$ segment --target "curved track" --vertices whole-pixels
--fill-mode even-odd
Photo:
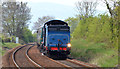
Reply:
[[[60,60],[55,60],[50,58],[46,56],[45,57],[54,62],[56,62],[56,63],[61,65],[68,69],[77,69],[84,68],[88,68],[93,67],[91,68],[95,67],[93,68],[97,67],[95,65],[91,65],[80,61],[80,62],[77,60],[72,59]]]
[[[84,67],[84,68],[91,67],[97,67],[92,65],[79,61],[81,62],[77,61],[79,60],[70,59],[64,60],[55,60],[44,55],[41,56],[52,61],[53,62],[54,62],[66,68],[69,68],[70,69]],[[40,54],[42,54],[41,52]],[[37,49],[37,48],[36,47],[36,49]]]
[[[28,53],[27,53],[29,49],[33,46],[32,44],[29,44],[22,46],[15,50],[12,55],[12,59],[14,63],[15,66],[20,69],[22,67],[42,67],[40,65],[36,63],[31,59],[30,58],[28,55]],[[31,47],[31,45],[32,45],[32,46]]]
[[[44,55],[43,55],[39,52],[38,51],[37,46],[34,45],[36,44],[28,44],[23,46],[22,46],[18,48],[13,52],[12,57],[13,62],[16,67],[20,69],[22,67],[38,67],[43,69],[47,67],[59,67],[67,69],[78,69],[83,67],[87,68],[85,67],[95,67],[86,63],[84,63],[80,61],[80,62],[77,60],[70,59],[62,60],[55,60],[48,57]]]
[[[38,64],[29,57],[28,52],[30,48],[34,46],[34,45],[30,47],[29,47],[27,51],[26,50],[26,55],[29,60],[36,66],[38,67],[42,67],[42,66]]]

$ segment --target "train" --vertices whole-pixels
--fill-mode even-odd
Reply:
[[[59,20],[52,20],[50,21],[49,21],[45,23],[44,24],[44,25],[41,30],[40,39],[37,43],[38,48],[40,52],[49,57],[56,59],[66,59],[70,53],[71,48],[70,39],[70,28],[66,22]],[[37,34],[39,32],[38,30]]]

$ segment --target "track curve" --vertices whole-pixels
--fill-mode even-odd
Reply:
[[[41,64],[43,67],[48,67],[49,65],[52,66],[52,65],[50,65],[50,64],[53,64],[54,67],[56,67],[58,63],[60,68],[61,66],[68,69],[73,69],[73,68],[88,68],[88,67],[94,67],[95,66],[89,65],[89,64],[81,63],[81,62],[78,62],[72,59],[67,59],[67,60],[55,60],[44,55],[42,55],[42,53],[39,52],[39,50],[37,49],[37,46],[32,47],[31,52],[36,52],[34,53],[34,56],[31,56],[32,59],[34,59],[34,61],[36,61],[37,63]],[[41,59],[45,60],[44,63],[46,63],[46,65],[41,63],[39,61],[42,61]],[[35,57],[40,57],[35,59]],[[52,61],[52,63],[49,63],[50,61]],[[55,65],[54,63],[56,63],[56,66]],[[53,62],[55,62],[53,63]],[[49,61],[48,61],[49,60]],[[47,62],[46,61],[47,61]],[[49,64],[48,64],[49,63]]]
[[[28,52],[31,48],[31,47],[35,46],[33,45],[34,46],[30,46],[26,52],[26,55],[29,60],[36,66],[38,67],[42,67],[42,66],[38,64],[33,60],[29,57]]]
[[[22,46],[18,48],[13,52],[12,57],[13,62],[15,66],[19,69],[22,67],[42,67],[33,61],[31,60],[30,59],[27,53],[30,48],[31,47],[34,45],[31,46],[31,44],[27,44],[27,45]],[[30,60],[30,61],[29,62],[29,60]]]
[[[33,68],[37,67],[41,69],[49,68],[54,67],[55,68],[59,68],[64,69],[62,68],[67,69],[76,69],[83,68],[94,67],[94,66],[84,63],[78,61],[73,59],[59,60],[55,60],[46,56],[41,54],[37,48],[38,47],[34,44],[26,44],[28,45],[21,46],[13,51],[12,58],[14,65],[19,69],[22,67],[35,67]]]

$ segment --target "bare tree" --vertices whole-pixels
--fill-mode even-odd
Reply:
[[[33,30],[37,30],[42,28],[40,27],[46,22],[55,18],[51,16],[44,16],[40,18],[38,18],[38,21],[34,23]]]
[[[91,2],[85,1],[79,2],[79,0],[76,4],[77,11],[78,11],[80,16],[84,16],[87,17],[91,16],[95,13],[97,4],[97,0],[96,2]]]
[[[112,17],[114,17],[116,14],[115,10],[116,6],[120,3],[117,2],[120,2],[120,1],[116,0],[108,0],[110,1],[104,0],[104,2],[106,5],[107,9],[108,9],[111,16]]]

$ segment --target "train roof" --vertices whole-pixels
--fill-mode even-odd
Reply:
[[[43,25],[45,26],[46,25],[69,25],[65,22],[60,20],[52,20],[47,22]]]

